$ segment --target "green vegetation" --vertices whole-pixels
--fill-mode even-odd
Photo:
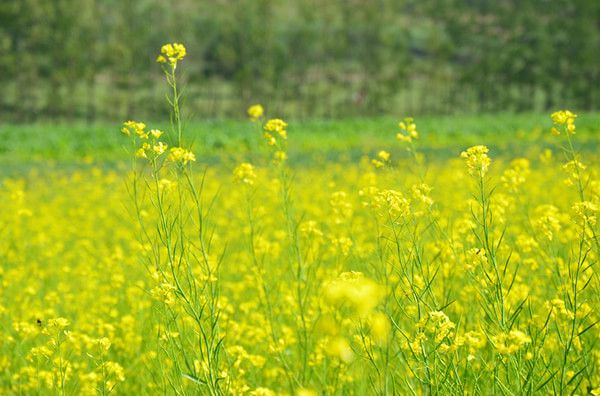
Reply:
[[[128,158],[117,125],[103,124],[46,124],[10,125],[0,128],[0,162],[7,164],[18,164],[46,160],[51,160],[75,163],[84,161],[119,161]],[[434,116],[418,118],[422,136],[420,145],[424,151],[434,150],[445,158],[454,156],[466,146],[484,141],[495,148],[517,150],[522,149],[525,141],[539,143],[548,139],[547,132],[550,126],[547,115],[529,113],[525,114],[504,114],[469,116]],[[292,161],[301,163],[323,156],[354,160],[365,154],[371,154],[382,147],[388,147],[395,134],[397,123],[393,118],[378,117],[335,120],[322,120],[314,119],[292,122],[290,136],[291,146],[290,153]],[[201,162],[213,163],[239,159],[253,153],[260,155],[261,143],[251,125],[246,121],[224,120],[207,120],[188,123],[186,131]],[[579,117],[578,140],[585,142],[584,150],[595,150],[600,128],[600,113],[586,113]],[[156,124],[158,128],[168,131],[169,125]],[[520,143],[514,144],[517,138]],[[402,150],[399,144],[397,151]]]
[[[162,102],[165,93],[157,82],[160,76],[153,64],[156,48],[165,42],[182,41],[190,48],[184,73],[188,102],[185,107],[200,116],[241,118],[246,107],[255,102],[268,103],[273,112],[287,118],[401,114],[508,111],[548,111],[556,108],[597,109],[600,103],[600,26],[600,1],[580,0],[525,1],[403,0],[351,0],[335,1],[301,0],[280,2],[268,0],[180,0],[175,3],[156,0],[3,0],[0,4],[0,77],[4,93],[0,97],[0,119],[15,121],[54,119],[110,120],[118,122],[131,116],[154,120],[166,115]]]

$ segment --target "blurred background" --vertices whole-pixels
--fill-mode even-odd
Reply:
[[[189,53],[181,68],[186,88],[186,111],[198,118],[244,117],[248,104],[264,103],[271,113],[294,118],[364,116],[399,114],[448,114],[504,111],[515,112],[538,112],[561,107],[585,110],[600,108],[600,0],[304,0],[284,1],[252,0],[0,0],[0,121],[17,122],[52,120],[120,121],[126,118],[160,119],[167,114],[164,98],[166,88],[155,59],[162,43],[174,41],[185,43]]]

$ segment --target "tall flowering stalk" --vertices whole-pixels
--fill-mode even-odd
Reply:
[[[299,234],[299,222],[293,200],[292,191],[292,177],[286,163],[288,158],[287,151],[287,123],[281,119],[268,119],[263,126],[263,137],[272,152],[272,162],[277,173],[281,199],[287,234],[290,259],[290,272],[292,276],[296,307],[299,323],[297,327],[298,349],[298,357],[301,368],[296,380],[301,387],[310,380],[309,355],[312,347],[311,334],[312,323],[308,313],[308,306],[310,299],[310,287],[313,268],[306,261],[301,246]]]
[[[486,146],[478,145],[469,148],[460,154],[466,164],[468,172],[475,180],[478,185],[476,199],[478,210],[471,209],[473,221],[476,225],[475,237],[480,247],[471,249],[467,253],[470,258],[471,271],[481,299],[480,307],[484,313],[482,326],[488,335],[496,357],[493,367],[494,378],[502,377],[504,382],[493,380],[494,389],[522,393],[529,382],[532,371],[524,364],[531,359],[531,346],[532,340],[529,334],[518,329],[520,316],[528,299],[527,295],[515,304],[509,303],[509,297],[518,275],[518,265],[511,267],[511,253],[501,260],[499,253],[506,231],[506,224],[500,232],[496,228],[492,206],[492,196],[495,189],[487,186],[487,175],[492,161],[488,155],[489,150]]]
[[[484,309],[493,308],[491,311],[487,312],[494,321],[497,329],[503,332],[507,330],[507,318],[505,302],[505,292],[503,284],[503,272],[498,261],[497,252],[501,240],[496,241],[493,234],[492,223],[492,214],[490,204],[492,192],[486,185],[486,177],[492,160],[488,155],[489,150],[486,146],[478,145],[469,148],[460,155],[465,161],[469,174],[475,178],[478,188],[476,199],[479,206],[479,212],[473,212],[473,219],[480,227],[480,233],[476,235],[483,248],[477,252],[486,284],[492,288],[492,295],[485,295],[491,304],[490,306],[484,305]]]
[[[233,175],[236,182],[242,185],[245,204],[246,218],[249,228],[248,244],[252,263],[252,268],[260,301],[268,326],[267,332],[277,358],[283,369],[290,390],[293,390],[302,385],[297,374],[292,368],[289,359],[281,348],[277,347],[281,338],[280,324],[274,316],[273,310],[273,301],[275,293],[272,290],[272,286],[268,280],[268,268],[266,268],[265,257],[258,252],[257,244],[257,240],[259,236],[256,211],[254,206],[255,184],[257,176],[253,165],[249,163],[244,162],[235,167],[233,171]],[[256,105],[250,108],[248,112],[251,120],[255,121],[262,116],[262,106]],[[256,114],[260,111],[260,115]]]
[[[183,393],[191,384],[200,388],[202,392],[212,395],[227,394],[229,380],[224,361],[223,336],[220,329],[219,284],[219,270],[221,259],[211,255],[208,217],[210,213],[205,206],[201,182],[197,186],[192,165],[196,160],[194,153],[184,144],[180,104],[180,95],[177,85],[177,65],[186,57],[186,48],[181,44],[164,44],[156,61],[163,65],[166,80],[171,90],[171,94],[167,99],[171,109],[172,139],[176,140],[176,146],[169,149],[168,144],[162,140],[163,132],[155,129],[147,131],[144,123],[129,121],[123,124],[122,132],[131,138],[136,157],[143,159],[141,165],[134,162],[133,192],[137,216],[143,233],[143,243],[149,247],[146,258],[156,286],[149,293],[161,304],[158,310],[158,347],[169,359],[170,365],[177,376],[175,381],[169,379],[163,386]],[[152,210],[151,214],[142,207],[148,204]]]
[[[591,268],[595,260],[589,256],[592,250],[596,246],[596,255],[600,254],[599,244],[596,228],[596,217],[600,209],[596,202],[589,200],[587,191],[588,177],[585,172],[586,167],[581,161],[573,143],[573,137],[576,132],[575,122],[577,115],[568,110],[554,112],[551,116],[553,122],[552,133],[556,135],[564,135],[566,142],[562,147],[566,160],[562,167],[567,174],[566,185],[575,186],[578,199],[572,206],[573,213],[572,220],[578,229],[576,247],[573,257],[567,257],[566,268],[557,268],[557,274],[564,275],[559,280],[561,296],[551,307],[564,312],[569,324],[566,328],[558,324],[555,326],[562,349],[562,355],[560,361],[560,371],[556,381],[556,390],[558,394],[572,394],[583,380],[592,373],[592,366],[586,362],[585,357],[591,352],[583,337],[590,330],[598,323],[589,321],[589,307],[586,303],[590,283],[593,276]]]

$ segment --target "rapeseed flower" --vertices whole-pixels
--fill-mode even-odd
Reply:
[[[469,148],[461,153],[461,158],[465,159],[468,171],[472,175],[477,175],[483,177],[487,172],[491,163],[491,160],[487,154],[490,150],[485,146],[481,145],[477,145]]]
[[[250,106],[247,110],[248,118],[249,116],[250,120],[254,122],[259,120],[264,114],[264,110],[263,106],[259,104],[257,104]]]
[[[161,46],[161,54],[157,57],[156,61],[159,63],[169,63],[174,69],[176,66],[178,61],[182,61],[185,57],[187,55],[187,51],[184,45],[179,43],[171,43]]]
[[[236,181],[246,184],[250,185],[254,184],[256,178],[256,174],[253,165],[249,163],[242,163],[236,167],[233,172]]]
[[[184,148],[180,147],[174,147],[169,150],[168,160],[172,162],[179,162],[185,165],[191,162],[195,162],[196,158],[193,152]]]

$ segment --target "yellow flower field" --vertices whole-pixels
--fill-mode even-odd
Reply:
[[[296,166],[288,163],[288,136],[293,134],[293,124],[273,117],[260,105],[249,108],[248,133],[265,144],[262,161],[207,166],[195,154],[181,121],[177,75],[186,54],[185,47],[176,44],[163,47],[158,59],[172,91],[173,129],[170,135],[137,121],[125,121],[121,131],[131,160],[112,169],[93,165],[74,170],[44,169],[5,179],[0,189],[0,281],[0,394],[174,394],[229,395],[600,394],[600,326],[600,282],[598,278],[600,189],[598,157],[578,154],[577,115],[561,110],[549,116],[547,134],[554,133],[554,148],[532,148],[518,158],[500,156],[483,144],[465,148],[450,159],[439,160],[420,151],[419,120],[405,118],[390,135],[389,146],[358,162],[332,161]],[[388,152],[398,146],[407,149],[400,159]]]

